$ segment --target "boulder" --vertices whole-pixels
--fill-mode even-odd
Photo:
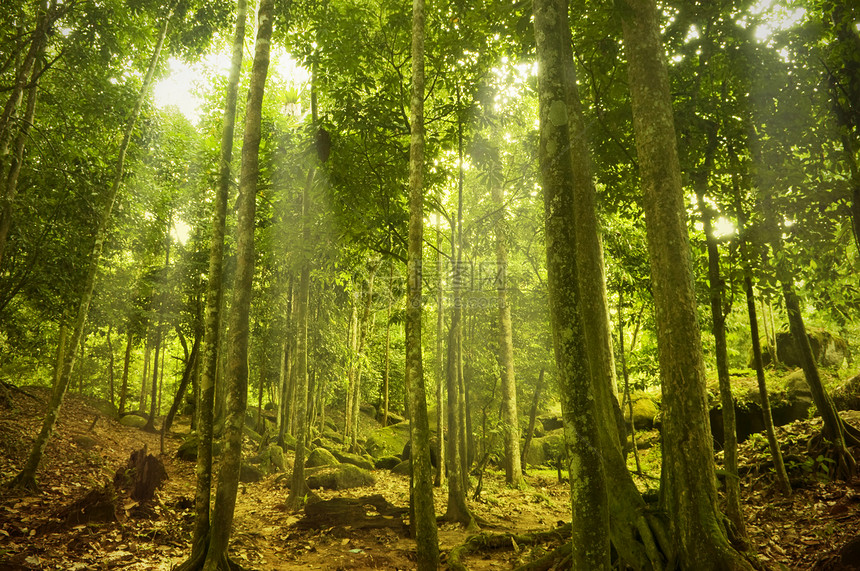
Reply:
[[[75,444],[80,448],[85,450],[89,450],[95,447],[98,441],[87,435],[75,435],[72,439]]]
[[[138,428],[142,428],[147,424],[147,419],[142,417],[135,414],[126,414],[119,419],[120,424],[131,427]]]
[[[239,481],[243,483],[252,483],[261,481],[264,475],[262,470],[257,466],[244,462],[243,461],[240,467]]]
[[[324,448],[316,448],[309,454],[305,464],[306,467],[328,466],[336,466],[340,464],[336,457],[328,450]]]
[[[818,328],[807,328],[807,334],[816,362],[822,367],[840,367],[844,361],[850,362],[851,357],[847,342],[845,339],[826,330]],[[776,333],[776,352],[779,363],[791,367],[801,367],[800,356],[790,332],[786,331],[781,331]],[[771,365],[773,358],[767,348],[766,339],[762,338],[762,345],[763,351],[762,358],[765,366]],[[753,367],[754,363],[750,349],[749,367]]]
[[[296,438],[288,433],[284,434],[283,450],[290,450],[295,451],[297,444]]]
[[[366,486],[371,486],[375,484],[375,478],[370,472],[349,464],[341,464],[312,475],[307,478],[307,484],[310,489],[317,489],[321,488],[335,490],[341,490],[351,488]]]
[[[87,399],[89,404],[104,416],[116,420],[120,418],[120,415],[118,409],[114,404],[107,400],[98,398]]]
[[[843,382],[835,389],[831,392],[831,396],[838,410],[860,410],[860,374]]]
[[[403,461],[400,458],[395,456],[385,456],[374,461],[374,465],[376,469],[392,470],[392,469]]]
[[[365,443],[365,447],[368,453],[375,458],[400,454],[409,440],[409,430],[408,423],[399,423],[382,428],[379,428],[372,431],[368,436]]]
[[[377,415],[376,407],[369,403],[365,403],[360,405],[360,412],[365,415],[373,419],[375,419]]]
[[[335,458],[342,463],[353,465],[366,470],[371,470],[375,469],[374,462],[359,455],[335,450],[331,451]]]
[[[406,460],[399,463],[392,468],[391,467],[391,472],[397,474],[409,476],[410,474],[410,460]]]
[[[185,439],[179,447],[177,451],[177,455],[181,460],[190,461],[196,461],[198,453],[199,440],[195,433]],[[221,451],[221,441],[215,440],[212,448],[213,456],[219,455]]]
[[[538,420],[544,431],[546,433],[563,428],[563,421],[561,417],[557,416],[545,416],[543,417],[539,417]]]
[[[342,445],[344,444],[344,439],[342,435],[337,431],[327,427],[322,433],[322,437],[326,438],[331,441],[337,444]]]
[[[259,455],[259,464],[261,469],[264,473],[283,472],[286,467],[286,461],[283,449],[279,446],[275,444],[271,444]]]
[[[527,464],[533,466],[554,465],[558,458],[564,456],[565,447],[563,429],[556,429],[543,437],[533,439],[531,443],[525,460]]]
[[[633,405],[633,424],[637,430],[650,430],[655,427],[655,423],[659,410],[656,400],[652,394],[645,392],[635,392],[630,395]],[[624,416],[625,423],[629,427],[631,422],[629,406],[625,406],[622,411]]]
[[[435,438],[431,440],[430,449],[431,464],[434,468],[438,465],[437,450],[438,446],[438,442]],[[405,460],[409,460],[411,455],[411,442],[407,441],[403,449],[401,454],[401,458]]]

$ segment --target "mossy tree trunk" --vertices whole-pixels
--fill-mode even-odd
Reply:
[[[670,520],[670,532],[681,568],[703,570],[751,569],[750,565],[729,543],[717,505],[712,437],[710,431],[704,366],[694,287],[692,281],[692,264],[668,75],[655,0],[624,0],[620,5],[625,50],[628,58],[628,74],[645,215],[657,328],[658,353],[663,391],[663,458],[661,500]]]
[[[229,318],[228,357],[224,380],[227,385],[227,395],[223,453],[221,459],[208,547],[203,567],[204,571],[227,568],[227,548],[232,529],[242,452],[243,430],[248,398],[248,350],[252,285],[255,265],[254,239],[257,185],[259,173],[259,153],[263,99],[269,66],[270,42],[273,26],[274,0],[261,0],[258,10],[258,27],[245,116],[238,195],[236,269]]]
[[[513,330],[510,306],[507,293],[506,271],[508,262],[507,247],[508,230],[505,216],[504,189],[498,184],[492,184],[492,195],[494,204],[498,211],[495,226],[496,248],[498,309],[499,313],[499,353],[498,357],[501,368],[502,412],[505,457],[504,462],[506,483],[514,487],[519,487],[523,484],[520,450],[520,436],[513,352]]]
[[[540,126],[540,143],[539,156],[545,208],[548,290],[554,350],[558,369],[572,505],[572,569],[610,570],[610,531],[608,497],[601,456],[595,405],[583,321],[576,254],[573,180],[575,176],[571,148],[570,111],[568,107],[568,92],[574,86],[565,59],[568,22],[566,0],[535,0],[534,5],[534,24],[539,66],[538,83]]]
[[[195,525],[192,538],[192,552],[189,559],[180,566],[181,570],[197,569],[201,566],[207,550],[210,527],[211,488],[212,470],[212,449],[215,397],[215,385],[218,372],[219,351],[221,336],[221,315],[223,300],[223,257],[229,190],[232,178],[231,171],[239,80],[242,65],[247,7],[247,0],[237,0],[235,29],[232,47],[231,64],[226,87],[225,105],[222,124],[218,182],[215,191],[210,242],[209,263],[200,376],[195,414],[198,437],[198,449],[196,469],[195,508]]]
[[[732,179],[738,231],[742,241],[741,248],[743,258],[744,282],[744,288],[747,305],[754,362],[761,403],[763,421],[776,474],[779,489],[785,495],[790,495],[792,490],[776,435],[764,369],[752,276],[750,265],[750,249],[746,239],[746,215],[741,200],[739,178],[739,173],[733,173]],[[771,355],[776,355],[775,343]]]
[[[417,550],[417,568],[422,571],[435,571],[439,565],[439,551],[433,492],[433,483],[430,456],[430,435],[422,357],[421,327],[422,317],[423,195],[424,191],[423,176],[425,154],[424,99],[425,85],[424,60],[425,0],[413,0],[411,35],[412,81],[410,108],[409,212],[407,250],[407,301],[405,321],[406,381],[409,404],[412,471],[410,497],[414,516],[411,520],[416,534]]]

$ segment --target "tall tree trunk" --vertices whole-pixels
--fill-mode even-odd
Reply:
[[[290,492],[285,503],[288,509],[297,510],[303,506],[308,489],[304,475],[305,454],[309,439],[308,410],[309,385],[308,372],[308,322],[310,287],[310,273],[312,261],[306,252],[301,265],[296,315],[297,324],[295,378],[296,391],[294,401],[296,446]],[[310,248],[312,240],[311,227],[311,192],[317,165],[312,158],[303,192],[301,218],[303,248]],[[318,70],[314,66],[311,76],[311,105],[312,125],[318,129],[318,117],[316,91],[316,85]]]
[[[212,571],[223,568],[226,559],[238,488],[242,448],[244,420],[247,408],[249,319],[254,269],[254,237],[261,134],[262,107],[270,57],[270,44],[273,28],[274,0],[261,0],[258,10],[258,27],[245,116],[238,203],[236,271],[229,317],[228,360],[224,378],[228,388],[223,451],[220,466],[208,549],[203,567],[204,571]]]
[[[692,265],[668,77],[655,0],[624,0],[620,8],[625,48],[628,58],[628,73],[645,214],[657,327],[658,355],[661,372],[664,416],[662,433],[664,455],[661,500],[670,520],[670,531],[682,568],[708,570],[752,569],[750,565],[729,543],[718,508],[714,474],[713,445],[708,414],[705,374],[692,273]]]
[[[554,350],[558,369],[572,505],[572,569],[610,570],[610,534],[608,498],[600,452],[596,414],[579,292],[574,212],[573,166],[571,148],[570,114],[568,108],[568,92],[573,86],[565,59],[566,30],[568,26],[567,2],[562,0],[534,0],[534,24],[539,65],[538,86],[540,123],[540,142],[539,157],[545,208],[547,277]]]
[[[343,434],[345,438],[350,437],[352,428],[351,417],[355,392],[355,382],[357,366],[358,318],[358,304],[357,295],[353,292],[350,310],[350,318],[347,333],[347,345],[349,349],[349,364],[347,372],[347,391],[344,412],[344,427]]]
[[[632,449],[634,457],[637,473],[642,474],[642,469],[636,439],[636,429],[634,419],[634,413],[632,400],[630,392],[630,385],[628,371],[626,363],[624,328],[623,303],[623,283],[618,293],[618,308],[617,312],[619,343],[619,353],[622,369],[624,397],[623,401],[627,403],[631,427],[630,432]]]
[[[352,452],[358,452],[358,423],[360,407],[361,393],[361,378],[363,369],[365,346],[372,330],[371,313],[374,290],[374,285],[375,275],[379,265],[375,263],[370,265],[364,309],[361,322],[357,349],[358,365],[356,369],[353,407],[351,415],[352,419],[351,442],[350,448]]]
[[[149,366],[152,346],[148,331],[144,333],[145,338],[144,363],[139,398],[138,411],[141,415],[145,415],[145,409],[148,395],[147,386],[148,388],[147,380],[148,382]]]
[[[196,334],[193,343],[191,351],[186,360],[180,383],[170,408],[163,422],[160,433],[160,442],[161,454],[165,454],[164,443],[165,435],[170,429],[177,413],[178,413],[184,398],[188,385],[192,379],[194,370],[198,361],[200,345],[202,338],[201,334]]]
[[[383,412],[382,427],[388,426],[390,379],[390,352],[391,330],[391,316],[393,301],[394,265],[392,261],[390,269],[388,288],[388,297],[386,317],[386,336],[384,362],[383,383]]]
[[[705,192],[713,161],[713,155],[716,145],[716,132],[710,134],[703,170],[695,174],[694,185],[705,234],[708,258],[709,297],[712,320],[712,329],[715,341],[715,354],[718,377],[723,425],[723,433],[724,469],[728,475],[725,479],[726,515],[734,528],[733,533],[734,543],[745,549],[748,541],[740,499],[740,490],[738,472],[738,458],[735,408],[730,379],[727,349],[725,316],[723,310],[723,283],[720,273],[719,251],[717,241],[713,233],[713,213],[705,200]]]
[[[124,414],[125,410],[128,386],[128,374],[129,372],[134,335],[130,327],[129,326],[123,362],[123,371],[122,375],[118,409],[120,415]]]
[[[237,0],[235,33],[233,40],[230,72],[227,82],[222,126],[218,181],[214,199],[207,288],[201,373],[199,384],[199,393],[196,405],[197,427],[199,444],[196,469],[195,518],[191,556],[178,568],[184,571],[200,568],[207,551],[210,526],[212,463],[212,449],[214,414],[215,386],[218,364],[221,329],[221,315],[223,296],[223,256],[227,209],[230,185],[232,180],[231,169],[239,81],[242,64],[247,7],[247,0]]]
[[[405,328],[406,368],[406,385],[410,411],[411,465],[411,503],[413,508],[417,547],[417,568],[421,571],[437,570],[439,564],[439,550],[433,494],[432,469],[430,459],[430,434],[423,369],[421,336],[422,308],[423,204],[424,183],[423,179],[424,155],[424,95],[425,89],[424,56],[425,0],[413,0],[412,25],[411,29],[412,83],[410,105],[409,217],[407,249],[407,299]]]
[[[114,363],[114,354],[111,339],[111,325],[109,324],[106,338],[106,342],[108,349],[108,360],[109,396],[110,401],[113,406],[115,403],[115,386]]]
[[[513,353],[513,336],[510,305],[508,300],[506,271],[508,263],[507,244],[508,229],[505,217],[505,209],[503,188],[497,184],[492,184],[493,199],[498,212],[495,226],[499,322],[499,362],[501,366],[502,390],[502,416],[504,439],[505,460],[504,462],[506,483],[514,487],[520,487],[523,483],[520,450],[520,435]]]
[[[540,396],[543,389],[544,384],[545,368],[542,366],[533,397],[532,403],[529,416],[529,423],[521,453],[521,466],[525,467],[528,453],[534,433]],[[522,470],[525,472],[525,468]]]
[[[165,250],[164,275],[161,286],[161,291],[158,296],[158,313],[155,336],[155,354],[153,364],[150,410],[147,422],[143,429],[150,432],[155,432],[155,419],[160,409],[160,397],[159,393],[160,381],[159,371],[163,374],[163,368],[160,368],[159,358],[162,347],[164,335],[163,319],[165,302],[169,283],[169,270],[171,245],[170,230],[172,223],[172,214],[170,214],[165,236]]]
[[[437,453],[437,464],[434,485],[441,487],[446,480],[445,421],[444,387],[445,379],[445,359],[443,355],[444,345],[444,290],[443,269],[442,236],[438,222],[436,228],[436,246],[437,254],[436,258],[437,286],[437,296],[436,349],[435,353],[436,363],[436,393]]]
[[[89,259],[86,277],[82,288],[69,349],[66,354],[62,372],[53,390],[47,413],[24,468],[16,476],[10,484],[14,487],[33,489],[37,487],[35,476],[43,455],[44,449],[53,431],[72,373],[75,362],[77,349],[81,344],[100,262],[103,245],[108,234],[111,212],[123,178],[125,158],[135,124],[151,84],[167,32],[172,10],[172,6],[167,13],[138,96],[136,104],[129,117],[119,149],[113,181],[105,197],[102,211]]]

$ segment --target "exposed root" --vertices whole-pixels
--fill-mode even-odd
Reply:
[[[822,431],[810,438],[807,444],[807,450],[813,458],[823,457],[829,476],[833,479],[851,481],[854,477],[856,473],[856,462],[849,448],[837,445],[831,442],[825,438]],[[848,435],[846,430],[846,439],[848,441]]]

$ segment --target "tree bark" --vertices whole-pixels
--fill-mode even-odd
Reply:
[[[163,371],[160,367],[159,359],[164,337],[164,331],[163,319],[165,300],[167,294],[171,243],[170,232],[171,222],[168,222],[165,238],[165,250],[164,273],[158,298],[158,313],[155,336],[155,354],[153,364],[150,409],[148,420],[143,429],[155,433],[155,418],[160,409],[160,397],[159,392],[160,382],[159,371],[163,376]],[[172,215],[168,218],[172,221]],[[161,364],[163,365],[163,355]]]
[[[529,416],[529,423],[521,453],[521,466],[525,467],[528,453],[534,433],[536,419],[540,396],[543,389],[544,384],[545,368],[542,366],[535,390]]]
[[[204,571],[214,571],[223,567],[231,532],[237,492],[242,451],[244,419],[247,407],[248,385],[248,347],[250,323],[249,319],[255,261],[254,256],[254,238],[261,132],[262,108],[270,57],[270,42],[273,28],[274,0],[261,0],[258,10],[258,28],[245,117],[239,183],[237,235],[236,272],[229,318],[228,359],[224,380],[227,385],[227,414],[225,419],[224,444],[220,467],[208,549],[203,567]]]
[[[723,312],[723,282],[721,277],[718,244],[713,232],[713,213],[705,200],[705,192],[713,161],[713,154],[716,144],[716,132],[710,134],[703,170],[695,175],[694,185],[704,230],[708,255],[709,298],[712,320],[712,330],[715,341],[715,351],[723,424],[723,466],[729,477],[725,478],[726,492],[726,515],[734,528],[735,543],[744,546],[749,544],[740,499],[736,421],[735,410],[728,363],[725,316]]]
[[[670,532],[681,566],[688,569],[717,570],[751,569],[750,564],[729,544],[718,508],[714,474],[713,442],[710,430],[701,340],[692,275],[692,265],[667,68],[660,36],[657,8],[654,0],[624,0],[620,7],[633,114],[634,129],[644,200],[646,227],[656,314],[658,350],[663,396],[663,475],[661,499],[670,519]]]
[[[446,462],[447,458],[445,442],[445,413],[444,394],[445,372],[445,359],[443,355],[444,345],[444,288],[443,269],[442,236],[440,225],[437,220],[436,229],[436,248],[437,252],[436,261],[437,282],[436,349],[435,353],[436,365],[436,399],[437,447],[437,464],[434,485],[441,487],[446,480]]]
[[[545,208],[545,230],[550,316],[553,333],[553,345],[558,369],[572,505],[572,568],[577,569],[611,569],[608,497],[599,447],[597,419],[581,307],[576,251],[572,152],[568,93],[573,86],[565,57],[566,31],[568,27],[567,2],[562,0],[534,0],[534,24],[539,66],[538,85],[540,128],[539,158]]]
[[[198,438],[199,442],[196,468],[195,519],[191,556],[179,568],[184,571],[200,568],[207,551],[210,523],[213,424],[214,419],[215,383],[217,374],[221,331],[221,315],[223,296],[223,253],[229,190],[232,178],[231,169],[239,81],[242,64],[247,6],[247,0],[237,0],[236,24],[232,47],[231,64],[226,90],[219,161],[219,175],[214,199],[207,288],[201,372],[196,410]]]
[[[508,231],[505,215],[503,188],[496,184],[492,184],[493,201],[498,211],[495,227],[496,248],[498,305],[499,313],[499,362],[501,367],[502,389],[502,416],[505,454],[505,482],[513,487],[520,487],[523,483],[519,440],[520,436],[513,352],[513,337],[511,313],[507,292],[506,272],[508,263],[507,244]]]
[[[129,117],[122,140],[119,146],[113,181],[105,197],[103,208],[89,258],[86,277],[83,285],[75,319],[69,349],[66,353],[61,374],[54,386],[47,414],[24,467],[11,482],[11,486],[32,489],[37,488],[35,475],[42,458],[45,447],[54,429],[64,397],[70,381],[75,362],[77,349],[81,344],[100,262],[103,245],[107,237],[112,209],[122,181],[126,154],[136,122],[150,87],[166,36],[172,10],[172,6],[166,16],[139,93],[137,101]]]
[[[430,459],[430,436],[422,358],[421,326],[422,318],[423,193],[424,143],[424,94],[425,90],[424,59],[425,0],[413,0],[411,53],[412,59],[412,83],[410,107],[409,218],[407,248],[407,299],[405,331],[407,393],[410,405],[410,422],[412,481],[410,496],[414,515],[413,524],[416,533],[417,553],[417,568],[422,571],[435,571],[439,565],[439,552],[433,494],[432,470]]]

